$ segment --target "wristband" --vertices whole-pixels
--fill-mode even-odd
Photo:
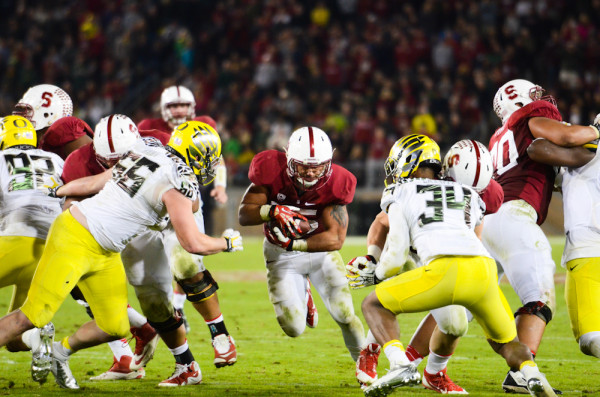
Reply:
[[[214,183],[215,187],[217,186],[221,186],[225,188],[226,188],[227,184],[227,171],[226,166],[222,163],[218,163],[220,164],[216,166],[216,175]]]
[[[262,220],[266,222],[267,221],[271,220],[271,218],[269,215],[270,210],[272,206],[273,205],[262,205],[260,208],[260,216]]]
[[[299,240],[295,240],[290,244],[289,248],[290,252],[292,250],[297,251],[301,251],[305,252],[308,251],[307,241],[305,239],[301,239]]]
[[[595,131],[596,135],[596,139],[599,139],[600,137],[600,132],[596,126],[592,125],[589,126]]]
[[[374,245],[369,245],[367,249],[367,254],[373,256],[378,263],[379,261],[381,256],[382,250],[379,246],[372,244]]]

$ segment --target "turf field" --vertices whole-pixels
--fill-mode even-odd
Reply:
[[[61,391],[50,374],[48,383],[40,386],[30,379],[30,353],[11,353],[0,349],[0,395],[62,395],[66,393],[90,396],[121,394],[125,397],[158,395],[243,396],[362,396],[354,375],[354,365],[344,347],[340,331],[328,315],[318,296],[319,323],[316,329],[307,329],[303,335],[294,339],[285,336],[277,324],[272,307],[268,299],[259,239],[246,238],[244,252],[207,257],[207,265],[220,284],[219,297],[228,328],[238,345],[238,364],[217,370],[212,364],[213,354],[208,330],[191,306],[186,306],[186,312],[191,323],[190,346],[203,371],[203,381],[201,385],[165,390],[156,386],[158,382],[170,376],[174,367],[174,360],[164,345],[159,344],[155,357],[148,365],[145,378],[140,380],[109,382],[94,382],[86,380],[108,369],[112,363],[112,354],[106,345],[78,352],[71,358],[71,367],[82,388],[79,392]],[[538,355],[538,364],[553,386],[563,391],[565,396],[600,395],[600,366],[598,360],[581,354],[571,334],[564,302],[563,270],[559,268],[557,276],[557,313],[548,327]],[[469,333],[461,342],[448,367],[451,378],[475,396],[504,396],[500,385],[507,370],[504,361],[494,353],[484,340],[480,327],[471,322]],[[59,339],[71,333],[87,319],[83,309],[69,298],[54,319]],[[399,316],[403,343],[408,342],[422,314]],[[364,253],[364,239],[349,238],[342,252],[345,261]],[[394,395],[435,395],[431,392],[418,387],[395,390]],[[0,289],[0,311],[5,312],[10,298],[10,288]],[[518,308],[518,300],[508,284],[502,284],[503,289],[513,309]],[[353,291],[356,311],[360,312],[360,303],[369,290]],[[557,260],[562,250],[562,239],[553,239],[554,255]],[[382,353],[378,372],[384,373],[388,363]],[[138,307],[134,295],[130,293],[132,306]]]

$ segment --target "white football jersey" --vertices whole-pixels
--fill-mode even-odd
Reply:
[[[61,207],[62,199],[48,197],[48,187],[62,183],[61,178],[64,162],[58,155],[38,149],[24,149],[10,148],[0,152],[0,236],[20,236],[46,239],[50,226],[54,220],[62,211]]]
[[[166,209],[161,196],[170,189],[175,189],[194,202],[199,196],[199,186],[193,171],[179,158],[162,147],[146,146],[140,139],[131,151],[113,167],[112,177],[98,194],[88,199],[72,204],[78,207],[87,219],[89,230],[99,244],[107,250],[118,252],[122,251],[131,239],[149,228],[159,229],[165,225]]]
[[[410,247],[415,249],[420,260],[419,265],[426,265],[436,257],[454,255],[491,257],[474,232],[474,228],[481,223],[486,206],[473,188],[451,181],[412,178],[404,180],[385,189],[381,201],[381,207],[389,216],[390,229],[387,239],[387,250],[381,262],[393,261],[402,266],[408,257]]]
[[[600,257],[600,160],[598,152],[593,160],[581,167],[566,169],[563,175],[562,186],[564,217],[564,226],[566,234],[566,240],[562,260],[563,266],[569,261],[574,259],[592,257]]]

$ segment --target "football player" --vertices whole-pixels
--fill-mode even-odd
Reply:
[[[198,184],[214,177],[214,165],[220,155],[221,143],[218,134],[209,126],[185,124],[182,128],[175,131],[166,147],[159,145],[148,146],[141,140],[110,170],[94,176],[79,179],[52,191],[56,196],[84,196],[100,191],[95,196],[73,204],[69,209],[58,216],[51,227],[45,248],[35,273],[26,301],[21,308],[0,319],[0,347],[24,331],[49,322],[73,287],[79,283],[96,320],[84,324],[72,335],[52,345],[52,371],[60,387],[74,389],[79,387],[69,368],[68,359],[75,351],[124,337],[129,331],[126,279],[119,254],[133,237],[152,227],[164,224],[167,214],[183,248],[188,252],[204,255],[242,250],[242,240],[239,232],[227,229],[221,238],[208,237],[199,230],[193,214],[200,206]],[[162,331],[161,335],[166,344],[180,346],[172,351],[176,358],[176,367],[172,376],[158,385],[165,386],[177,386],[201,383],[201,372],[187,344],[183,323],[170,304],[162,301],[162,312],[166,315],[155,328]]]
[[[455,349],[459,337],[463,336],[468,331],[468,323],[466,311],[462,306],[452,305],[432,310],[419,325],[406,349],[409,360],[417,365],[429,354],[427,365],[424,371],[423,385],[427,388],[440,392],[445,391],[454,394],[467,394],[463,388],[453,382],[447,375],[446,366]],[[442,164],[441,177],[461,183],[474,188],[480,195],[486,206],[486,214],[496,212],[503,200],[503,193],[499,184],[492,179],[493,169],[492,159],[486,147],[479,142],[472,140],[461,140],[453,145],[447,153]],[[348,266],[351,288],[360,288],[365,287],[352,274],[355,267],[360,264],[365,267],[376,266],[384,249],[389,229],[389,220],[387,214],[383,211],[377,215],[370,228],[367,237],[368,255],[354,258]],[[356,365],[356,376],[363,389],[377,379],[377,367],[380,348],[370,331],[367,336],[366,345],[362,350]],[[422,146],[428,146],[432,143],[425,139]],[[380,277],[384,269],[380,268]],[[412,257],[413,263],[418,260]]]
[[[181,311],[187,331],[190,331],[189,324],[183,310],[186,297],[194,307],[203,318],[210,332],[214,353],[214,365],[220,367],[236,364],[237,356],[235,342],[229,335],[218,300],[217,283],[213,279],[215,288],[211,295],[200,300],[186,292],[179,284],[175,283],[173,303],[174,307]],[[139,122],[138,126],[141,131],[153,129],[170,134],[176,126],[191,120],[203,122],[216,129],[216,122],[209,116],[195,116],[195,109],[196,104],[192,92],[184,86],[178,85],[165,88],[161,94],[160,105],[162,118],[146,119]],[[224,162],[221,158],[216,168],[216,177],[209,194],[207,187],[200,188],[203,205],[203,213],[207,215],[205,220],[207,229],[211,230],[211,214],[214,204],[210,197],[220,204],[225,204],[228,199],[226,192],[227,174]],[[187,266],[192,268],[196,260],[191,256],[181,252],[177,254],[181,265],[185,267],[187,259]]]
[[[41,84],[29,88],[21,99],[15,106],[13,114],[23,116],[33,124],[38,136],[38,148],[57,154],[64,160],[71,152],[92,141],[92,131],[89,125],[82,120],[72,116],[73,110],[73,104],[69,95],[59,87],[48,84]]]
[[[387,395],[396,387],[419,383],[420,376],[415,365],[409,360],[400,339],[400,330],[396,316],[401,313],[424,311],[451,305],[461,305],[467,308],[482,327],[491,347],[504,358],[509,366],[519,368],[524,374],[530,394],[549,396],[555,395],[544,375],[540,373],[527,346],[517,341],[514,320],[507,302],[497,284],[496,265],[473,231],[480,226],[486,206],[473,188],[451,181],[436,180],[436,176],[441,167],[439,146],[424,135],[408,135],[395,143],[385,164],[388,185],[382,194],[381,208],[389,217],[388,249],[383,253],[379,266],[357,266],[352,270],[356,281],[366,285],[376,284],[378,279],[385,279],[401,270],[401,274],[376,285],[375,289],[362,303],[363,314],[371,330],[390,362],[390,371],[364,390],[366,396]],[[404,271],[412,246],[419,260],[417,269]]]
[[[55,218],[61,213],[61,199],[48,197],[46,184],[61,183],[60,178],[63,167],[63,160],[56,154],[37,149],[37,134],[31,123],[22,116],[5,116],[0,123],[0,261],[2,265],[0,269],[0,287],[14,285],[12,298],[8,308],[9,313],[23,304],[29,290],[32,278],[43,251],[50,226]],[[28,331],[8,343],[6,348],[12,352],[32,350],[32,376],[35,381],[44,382],[49,372],[51,361],[43,354],[49,347],[55,334],[52,322]]]
[[[239,223],[244,226],[264,224],[265,241],[263,247],[270,301],[274,307],[280,327],[289,337],[297,337],[303,333],[307,324],[309,294],[307,290],[309,277],[332,317],[341,329],[346,346],[355,362],[364,340],[364,329],[353,308],[352,298],[347,285],[342,258],[338,250],[342,247],[347,233],[348,217],[346,206],[353,200],[357,179],[345,169],[332,163],[333,148],[326,133],[315,127],[302,127],[292,133],[285,153],[274,150],[263,151],[255,156],[250,165],[249,176],[251,183],[243,197],[239,210]],[[296,223],[297,220],[309,220],[312,229],[303,236]]]
[[[564,214],[564,227],[567,238],[562,258],[562,266],[566,268],[565,298],[573,334],[584,354],[600,358],[600,234],[597,227],[598,215],[595,210],[600,196],[600,188],[597,178],[600,167],[597,151],[597,141],[577,148],[565,148],[555,145],[544,139],[539,139],[532,142],[527,151],[532,160],[555,166],[567,167],[562,174],[562,183],[559,183],[562,189]],[[597,125],[600,120],[600,114],[593,123]]]
[[[544,138],[557,145],[566,147],[579,146],[598,138],[599,134],[597,126],[572,125],[564,123],[552,97],[543,96],[543,88],[526,80],[519,79],[509,81],[499,88],[494,98],[494,110],[504,124],[492,135],[489,145],[495,168],[495,178],[504,189],[504,201],[497,213],[486,215],[482,238],[485,247],[501,267],[508,280],[520,299],[523,306],[516,310],[515,317],[519,340],[528,346],[535,357],[546,326],[552,319],[555,299],[554,280],[555,265],[551,255],[551,247],[540,226],[546,217],[554,183],[555,172],[552,166],[532,161],[527,154],[527,148],[535,138]],[[512,367],[503,383],[504,390],[527,394],[526,385],[521,375]]]
[[[97,124],[92,142],[77,149],[67,157],[63,171],[62,178],[63,182],[67,183],[73,180],[101,173],[115,164],[117,160],[129,151],[141,136],[157,138],[163,145],[168,143],[170,135],[156,130],[139,131],[133,122],[128,117],[121,115],[112,115],[104,118]],[[157,333],[144,316],[128,305],[128,314],[131,327],[131,332],[136,342],[134,355],[126,339],[116,340],[108,343],[113,353],[113,363],[109,370],[89,379],[93,380],[118,380],[141,379],[145,374],[143,365],[135,370],[131,369],[131,362],[147,362],[153,355],[158,339]],[[150,243],[146,250],[137,250],[138,254],[152,251],[151,258],[164,258],[163,250],[157,253],[151,250],[152,247]],[[131,257],[126,253],[131,249],[129,244],[121,255],[127,270],[129,262],[125,260]],[[83,197],[68,197],[63,207],[68,209],[73,200],[82,200]],[[76,297],[78,302],[84,306],[89,307],[80,291]],[[137,236],[134,241],[141,239]],[[140,257],[134,253],[133,257]],[[160,244],[159,250],[163,248]],[[88,309],[88,314],[92,315]]]

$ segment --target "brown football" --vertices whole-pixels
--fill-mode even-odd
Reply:
[[[269,229],[273,230],[277,226],[286,236],[292,239],[296,239],[301,238],[308,233],[311,229],[310,223],[308,221],[301,219],[295,219],[296,224],[301,231],[300,235],[295,237],[288,233],[287,233],[285,228],[281,227],[280,223],[276,220],[270,220],[267,225],[268,225]]]

